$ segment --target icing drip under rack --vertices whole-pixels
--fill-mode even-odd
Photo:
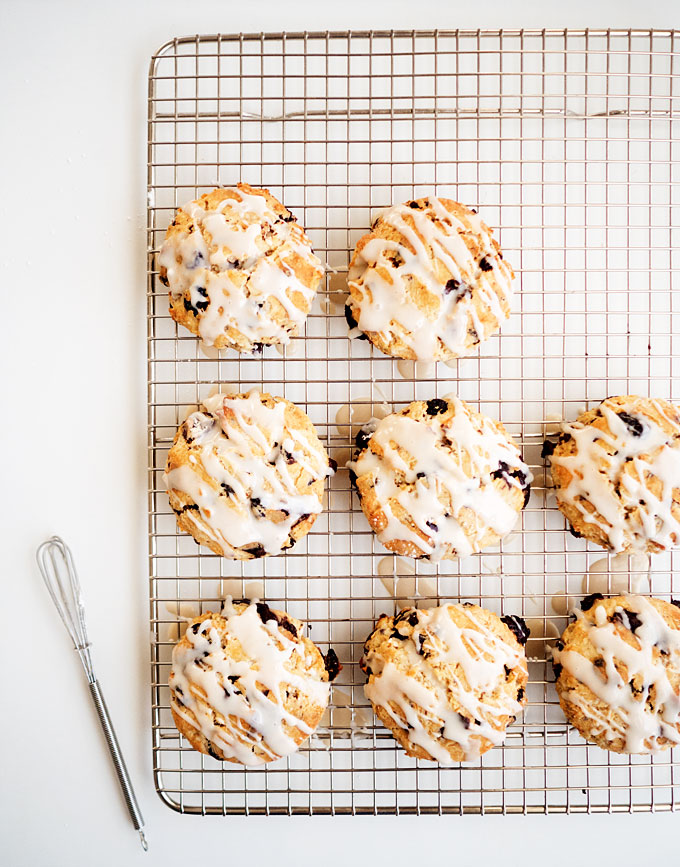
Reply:
[[[406,757],[367,707],[358,662],[364,641],[380,613],[395,611],[396,599],[414,599],[419,606],[462,599],[563,629],[570,599],[581,597],[585,574],[593,572],[588,589],[635,588],[649,594],[645,563],[628,563],[625,571],[600,549],[570,536],[545,480],[540,444],[559,418],[572,419],[608,395],[638,393],[680,401],[680,258],[680,92],[680,34],[673,31],[480,31],[301,33],[195,36],[168,41],[152,58],[149,79],[148,208],[149,510],[153,755],[157,791],[169,806],[188,813],[350,813],[579,812],[673,810],[680,805],[680,748],[650,757],[618,756],[588,745],[567,724],[559,708],[543,642],[530,642],[529,706],[500,746],[473,763],[447,768]],[[521,530],[493,550],[457,562],[415,563],[415,577],[400,560],[396,582],[390,573],[393,557],[374,539],[343,469],[330,482],[325,510],[306,539],[281,556],[240,564],[217,557],[177,530],[160,477],[177,424],[218,383],[282,394],[305,409],[341,466],[350,454],[348,404],[358,424],[385,401],[389,408],[454,391],[474,407],[502,421],[521,446],[536,478]],[[352,250],[378,209],[433,192],[479,208],[518,274],[512,317],[473,357],[416,371],[347,336],[343,307],[345,275]],[[226,595],[258,596],[312,625],[310,636],[325,651],[330,642],[343,664],[326,718],[309,744],[287,760],[246,770],[200,755],[179,738],[171,720],[167,682],[171,649],[185,618],[212,608]],[[281,356],[274,347],[255,357],[203,352],[194,336],[174,325],[167,312],[167,293],[154,272],[156,253],[176,207],[212,188],[241,180],[268,187],[297,215],[329,269],[302,338],[295,339]],[[654,555],[650,580],[654,596],[680,597],[680,553]]]

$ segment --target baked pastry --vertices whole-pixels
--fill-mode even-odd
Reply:
[[[206,345],[246,352],[260,351],[263,345],[288,343],[291,336],[296,336],[304,323],[323,273],[320,261],[312,252],[311,243],[291,212],[266,190],[239,183],[236,187],[218,188],[180,208],[168,229],[158,257],[159,280],[170,289],[170,316],[202,339]]]
[[[329,683],[340,669],[335,652],[330,649],[325,659],[314,643],[303,634],[304,624],[283,612],[272,610],[264,603],[245,600],[234,602],[228,600],[220,614],[208,612],[195,619],[174,648],[169,682],[173,720],[178,729],[195,749],[218,759],[248,765],[267,763],[293,753],[318,726],[329,699]]]
[[[449,398],[413,402],[399,413],[389,415],[361,431],[357,438],[357,456],[351,467],[364,513],[383,546],[400,555],[437,560],[466,556],[496,543],[513,530],[519,514],[528,501],[532,476],[515,443],[500,423],[474,411],[459,398]]]
[[[469,603],[444,605],[429,609],[404,608],[395,618],[383,614],[365,645],[361,666],[368,678],[364,690],[378,717],[410,756],[437,761],[443,764],[473,760],[505,740],[506,728],[517,716],[526,702],[527,664],[524,646],[529,634],[524,621],[517,617],[500,618],[490,611]]]
[[[390,207],[377,218],[370,231],[358,243],[348,272],[349,292],[345,314],[349,325],[364,333],[386,355],[429,362],[467,355],[481,342],[498,331],[502,322],[509,317],[514,272],[502,254],[488,227],[474,211],[454,201],[430,196]]]
[[[553,663],[560,704],[568,720],[586,740],[610,751],[637,754],[653,753],[680,743],[680,603],[639,596],[619,596],[607,598],[598,593],[584,599],[574,621],[570,623],[553,651]]]
[[[204,400],[201,409],[191,413],[178,430],[168,456],[164,480],[179,527],[216,553],[232,559],[247,560],[280,553],[308,533],[321,510],[325,480],[334,470],[310,420],[303,411],[285,399],[251,390],[248,394],[217,394]]]
[[[680,410],[666,401],[634,396],[609,397],[596,408],[582,414],[574,423],[564,424],[557,444],[544,443],[543,456],[549,458],[558,506],[572,526],[572,532],[613,551],[620,552],[632,549],[653,552],[680,545]]]

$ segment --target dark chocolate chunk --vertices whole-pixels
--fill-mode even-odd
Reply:
[[[196,287],[196,291],[204,300],[197,301],[193,306],[198,311],[202,311],[206,310],[210,303],[208,298],[208,294],[206,289],[202,287]]]
[[[427,413],[431,416],[435,416],[446,412],[448,408],[448,404],[447,401],[436,398],[427,401],[426,405]]]
[[[218,760],[221,760],[221,758],[215,751],[210,741],[206,739],[206,744],[208,752],[210,756]]]
[[[426,475],[427,474],[421,471],[416,473],[416,478],[424,478]]]
[[[458,715],[465,729],[468,729],[470,725],[470,720],[462,714],[458,713]]]
[[[624,609],[629,621],[631,631],[635,633],[638,628],[643,624],[639,617],[637,613],[628,609]]]
[[[444,289],[444,295],[454,294],[454,301],[456,302],[467,296],[471,296],[472,292],[471,287],[467,284],[461,282],[451,277],[446,283]]]
[[[251,509],[256,516],[260,518],[266,516],[266,510],[264,506],[262,506],[260,498],[251,498],[250,502],[251,504]]]
[[[224,492],[227,496],[229,496],[234,493],[234,490],[229,484],[225,483],[221,483],[221,486]]]
[[[531,494],[531,487],[528,483],[524,489],[524,499],[522,508],[526,508],[529,502]]]
[[[328,674],[329,681],[333,681],[338,675],[342,667],[335,651],[330,647],[324,658],[325,667]],[[365,670],[368,675],[371,671],[367,668]]]
[[[263,351],[263,343],[259,342],[257,342],[253,344],[252,349],[252,353],[255,354],[261,354]]]
[[[267,604],[262,602],[257,602],[256,607],[258,615],[263,623],[273,620],[278,623],[278,618],[271,610]]]
[[[562,671],[562,665],[558,663],[553,663],[553,669],[556,681],[558,681]]]
[[[296,221],[296,217],[288,210],[286,210],[286,215],[282,217],[283,221],[286,222],[294,222]]]
[[[239,677],[239,675],[230,675],[226,678],[233,684],[234,684],[238,681]]]
[[[634,437],[638,437],[642,435],[644,428],[642,422],[624,411],[618,411],[617,414],[625,424],[629,431]]]
[[[426,639],[426,634],[422,632],[418,634],[418,642],[417,651],[419,655],[425,655],[425,652],[423,648],[424,643]]]
[[[200,511],[199,506],[196,504],[186,504],[188,505],[183,505],[181,509],[182,512],[191,511],[191,510]]]
[[[603,669],[601,668],[605,668],[606,664],[603,658],[602,657],[598,657],[593,661],[593,665],[598,668]]]
[[[525,691],[523,687],[518,688],[517,697],[517,701],[521,702],[522,701],[524,697]]]
[[[501,461],[497,470],[490,474],[493,479],[501,479],[505,480],[507,485],[511,488],[512,484],[508,479],[513,478],[517,480],[521,486],[524,486],[526,482],[526,474],[520,469],[511,470],[507,462]]]
[[[530,631],[522,617],[514,615],[505,615],[500,618],[503,623],[512,631],[520,645],[525,645],[530,633]]]
[[[358,432],[356,436],[355,441],[356,447],[358,452],[360,452],[367,448],[372,434],[373,433],[362,428]]]
[[[557,639],[555,642],[555,649],[559,650],[563,650],[564,648],[564,643],[561,639]]]
[[[596,601],[604,599],[603,594],[599,593],[588,594],[581,602],[580,605],[582,611],[586,611],[590,610]]]
[[[556,446],[556,444],[548,440],[544,440],[541,452],[541,457],[544,458],[548,457],[552,455]]]
[[[410,201],[408,204],[409,208],[414,209],[422,209],[422,206],[416,201]]]
[[[194,634],[198,634],[199,629],[200,629],[201,624],[200,622],[192,625],[191,629]]]
[[[435,523],[428,520],[424,523],[434,532],[438,532],[438,525]]]
[[[479,263],[479,265],[482,271],[485,272],[491,271],[493,269],[493,265],[486,258],[482,258]]]
[[[571,526],[569,526],[568,529],[569,533],[575,538],[583,538],[583,534],[582,534],[576,530]]]
[[[504,670],[506,679],[508,679],[512,673],[512,669],[511,669],[506,665],[504,665]]]
[[[354,317],[352,310],[349,304],[345,304],[344,313],[347,324],[350,329],[354,329],[359,327],[357,321]],[[362,334],[357,338],[363,340],[367,340],[367,336],[364,334]]]
[[[338,468],[338,464],[336,460],[332,458],[329,458],[329,468],[333,473],[337,472]]]
[[[679,608],[680,608],[680,600],[675,599],[671,599],[671,604]]]
[[[294,457],[288,450],[282,449],[281,451],[288,465],[292,465],[296,463],[296,459]]]
[[[418,611],[414,609],[408,608],[398,614],[394,619],[394,625],[406,621],[413,627],[417,626],[419,618]]]
[[[305,513],[293,524],[293,528],[297,526],[301,523],[309,519],[310,515],[309,513]]]
[[[297,627],[286,617],[279,620],[279,624],[280,628],[284,629],[297,639],[298,633]]]
[[[264,547],[260,544],[254,544],[243,548],[242,550],[247,553],[250,554],[251,558],[256,559],[262,558],[266,555],[266,551]]]
[[[167,276],[167,271],[164,275],[164,273],[159,273],[158,278],[159,276],[159,280],[165,287],[169,287],[169,282]]]
[[[394,638],[398,640],[403,641],[407,640],[408,636],[401,633],[396,629],[393,629],[390,634],[389,638]]]

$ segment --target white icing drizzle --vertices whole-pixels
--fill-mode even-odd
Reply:
[[[680,523],[672,513],[674,490],[680,497],[680,437],[669,434],[646,414],[635,411],[633,404],[621,406],[604,401],[599,408],[607,423],[609,432],[579,421],[562,425],[563,432],[570,435],[576,444],[576,453],[572,455],[550,455],[551,466],[562,466],[571,473],[569,485],[557,491],[558,500],[578,509],[585,522],[597,525],[604,533],[612,550],[618,552],[631,548],[645,550],[650,543],[664,550],[680,544]],[[677,427],[677,421],[669,417],[663,401],[650,400],[649,404],[671,425]],[[581,497],[590,502],[597,512],[592,513],[584,506]],[[622,411],[634,422],[632,428],[619,416]],[[655,492],[652,485],[661,481],[661,492]],[[635,436],[638,424],[642,430]]]
[[[443,428],[439,415],[431,416],[426,423],[394,413],[379,421],[371,438],[384,454],[380,457],[367,448],[356,460],[348,464],[358,477],[369,476],[386,520],[386,526],[376,533],[383,544],[400,540],[412,543],[434,562],[454,551],[460,558],[480,550],[484,538],[490,527],[501,539],[509,534],[517,523],[518,512],[495,486],[492,476],[503,463],[508,471],[502,476],[508,486],[523,489],[532,481],[531,472],[523,461],[516,445],[500,432],[489,418],[478,414],[472,415],[466,404],[458,398],[449,397],[448,402],[455,405],[455,415]],[[399,504],[411,518],[408,523],[395,516],[394,503]],[[403,456],[404,451],[416,461],[412,469]],[[402,487],[397,483],[404,479],[409,487]],[[517,471],[519,478],[510,474]]]
[[[491,232],[478,215],[468,210],[462,220],[449,211],[440,199],[430,195],[426,209],[411,209],[408,204],[395,205],[381,214],[381,220],[399,232],[406,243],[376,237],[371,239],[354,259],[348,275],[350,287],[361,294],[361,302],[350,302],[359,330],[397,337],[406,343],[420,361],[432,361],[438,356],[441,342],[449,355],[460,356],[470,353],[466,340],[469,330],[474,332],[475,344],[488,337],[507,316],[502,301],[508,302],[512,292],[512,270],[494,250]],[[437,300],[437,312],[432,319],[414,304],[408,293],[408,284],[411,277],[419,281]],[[449,292],[435,272],[434,260],[438,260],[458,285]],[[478,257],[474,256],[465,236],[471,236],[471,247],[480,246]],[[393,264],[390,257],[397,253],[401,258],[401,265]],[[479,263],[483,260],[487,270],[482,270]]]
[[[422,748],[439,763],[449,765],[455,763],[441,739],[456,742],[465,753],[464,761],[474,760],[481,754],[482,737],[497,746],[505,741],[505,724],[502,717],[519,715],[523,705],[515,699],[505,696],[501,704],[489,698],[498,686],[505,682],[505,665],[510,669],[524,664],[525,652],[515,649],[489,629],[473,607],[443,605],[435,608],[418,610],[418,622],[410,637],[400,643],[407,656],[407,670],[403,670],[391,661],[386,662],[374,651],[368,653],[364,661],[373,676],[364,687],[366,696],[374,706],[381,707],[400,728],[404,729],[410,742]],[[460,607],[474,625],[462,628],[455,623],[449,612]],[[444,665],[452,681],[444,682],[438,673]],[[418,652],[422,642],[432,653],[427,658]],[[422,720],[435,723],[435,733],[429,732]],[[453,665],[460,665],[462,676],[453,674]]]
[[[671,628],[653,605],[642,596],[627,596],[624,604],[614,608],[621,618],[621,624],[628,630],[631,626],[627,611],[635,612],[638,622],[632,634],[636,644],[631,645],[619,635],[616,624],[608,621],[605,606],[596,602],[593,611],[595,623],[590,623],[581,611],[576,613],[586,630],[588,640],[605,662],[600,669],[577,651],[568,649],[553,650],[553,660],[607,706],[606,711],[596,707],[590,694],[581,695],[577,690],[563,690],[562,695],[565,700],[579,708],[583,715],[595,724],[593,734],[612,742],[622,738],[625,744],[624,752],[634,754],[655,752],[662,748],[657,744],[658,738],[666,738],[673,744],[680,744],[680,696],[669,680],[667,666],[680,670],[680,631]],[[640,692],[634,693],[630,684],[638,674],[640,678]],[[653,647],[663,650],[666,655],[654,658]],[[625,667],[625,677],[617,669],[616,661]]]
[[[228,757],[246,765],[261,764],[293,753],[298,747],[294,739],[285,731],[284,723],[309,736],[314,729],[285,709],[283,691],[288,686],[307,696],[312,703],[325,707],[329,697],[329,685],[310,669],[306,677],[294,674],[286,665],[304,654],[304,647],[281,633],[276,620],[261,621],[255,602],[240,612],[227,600],[221,613],[226,621],[226,635],[239,642],[244,657],[238,660],[228,657],[223,650],[220,634],[209,617],[186,631],[187,647],[180,643],[174,647],[170,680],[173,711],[199,731]],[[252,750],[255,745],[265,754],[258,755]]]
[[[286,402],[279,399],[273,407],[264,406],[259,392],[252,391],[245,397],[217,394],[203,400],[205,411],[192,413],[185,422],[194,450],[190,456],[193,466],[184,464],[164,474],[166,489],[187,493],[199,508],[200,521],[195,520],[196,511],[185,511],[184,516],[198,525],[228,556],[231,549],[260,545],[267,554],[278,554],[287,545],[292,528],[303,516],[316,515],[323,509],[317,493],[299,493],[295,484],[301,470],[308,474],[310,484],[331,474],[325,449],[312,433],[288,427],[285,420]],[[275,510],[281,513],[279,523],[264,516],[264,510]],[[202,479],[200,469],[215,481],[217,489]]]
[[[158,264],[166,269],[171,296],[175,299],[186,298],[198,312],[198,334],[208,348],[232,326],[252,343],[271,342],[286,344],[304,322],[316,290],[308,287],[297,277],[294,268],[296,255],[300,257],[321,277],[323,268],[302,228],[294,222],[287,222],[269,207],[265,197],[232,187],[226,189],[236,194],[239,198],[225,198],[213,210],[206,210],[200,200],[188,203],[181,208],[193,221],[194,231],[180,235],[175,233],[162,244],[158,259]],[[290,321],[279,323],[272,316],[268,299],[275,299],[284,309]]]
[[[643,590],[644,584],[649,585],[651,560],[648,554],[635,550],[632,554],[622,553],[600,559],[592,563],[582,581],[581,590],[583,596],[597,593],[618,595],[630,592],[639,593]]]

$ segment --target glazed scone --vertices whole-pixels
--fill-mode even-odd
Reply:
[[[217,759],[248,765],[264,764],[292,754],[318,726],[329,699],[329,683],[340,669],[335,652],[330,649],[325,659],[314,643],[303,634],[304,624],[283,612],[272,610],[264,602],[226,601],[220,614],[207,612],[194,620],[174,649],[169,680],[173,720],[178,729],[194,748]]]
[[[574,621],[567,628],[553,651],[553,661],[560,704],[568,720],[586,740],[608,750],[620,753],[641,754],[657,752],[680,743],[680,612],[679,603],[670,603],[660,599],[637,596],[620,596],[605,598],[599,593],[584,599]]]
[[[311,422],[304,412],[287,400],[252,390],[249,394],[217,394],[204,400],[201,409],[190,414],[178,430],[168,456],[164,480],[179,527],[215,553],[229,558],[243,560],[278,554],[308,533],[321,510],[325,480],[334,470]]]
[[[466,556],[498,542],[514,529],[518,516],[528,501],[532,476],[516,445],[500,423],[474,411],[457,397],[414,402],[398,413],[389,415],[375,424],[373,431],[364,429],[357,438],[358,454],[350,466],[364,513],[383,545],[397,554],[436,561]]]
[[[508,724],[514,721],[526,702],[527,664],[524,648],[528,635],[524,621],[517,617],[500,618],[490,611],[469,603],[444,605],[429,609],[405,608],[395,618],[383,614],[365,645],[361,666],[368,678],[364,691],[379,719],[390,731],[408,755],[445,764],[473,760],[504,741]]]
[[[358,243],[348,272],[349,293],[345,315],[349,325],[364,333],[375,346],[387,355],[428,362],[467,355],[481,342],[498,331],[502,322],[509,317],[514,274],[488,227],[474,211],[454,201],[430,196],[390,207],[379,216],[368,233]]]
[[[290,337],[298,334],[306,319],[323,272],[320,261],[313,253],[310,241],[291,213],[267,190],[240,183],[236,187],[218,188],[180,208],[168,229],[158,257],[159,280],[170,289],[170,313],[173,319],[201,338],[207,346],[228,347],[241,352],[256,352],[264,345],[289,343]]]
[[[680,410],[666,401],[634,396],[609,397],[596,408],[582,414],[574,423],[564,424],[557,445],[545,442],[543,454],[549,458],[558,506],[571,525],[574,533],[615,552],[634,550],[654,552],[680,545]]]

